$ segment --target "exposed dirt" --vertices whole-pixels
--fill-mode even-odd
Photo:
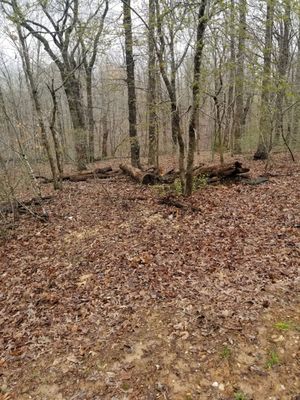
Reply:
[[[300,189],[300,164],[289,165],[285,160],[274,166],[268,182],[255,186],[238,184],[203,187],[190,198],[180,200],[192,206],[182,210],[158,203],[160,188],[141,187],[124,177],[117,180],[67,183],[46,207],[50,217],[49,222],[43,223],[23,215],[19,225],[0,246],[0,399],[43,400],[137,399],[264,400],[300,400]],[[252,163],[253,177],[265,171],[261,163]]]

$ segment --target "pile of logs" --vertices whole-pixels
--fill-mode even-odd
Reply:
[[[113,170],[112,167],[98,168],[92,171],[86,171],[76,174],[64,175],[62,178],[63,181],[68,181],[75,182],[86,181],[90,179],[109,179],[117,176],[123,174],[130,176],[135,181],[144,185],[165,184],[172,184],[179,176],[179,172],[173,169],[162,175],[159,170],[153,167],[144,170],[136,168],[129,164],[120,164],[119,169]],[[205,166],[203,165],[195,167],[193,173],[195,177],[202,177],[206,179],[208,183],[212,183],[227,180],[233,180],[238,177],[246,177],[245,175],[250,169],[243,167],[239,161],[235,161],[235,162],[222,165]],[[38,179],[41,179],[43,183],[50,183],[52,180],[42,176],[37,176]]]
[[[195,177],[202,177],[206,179],[208,184],[209,183],[217,182],[227,180],[233,180],[239,177],[243,177],[248,178],[247,174],[249,169],[242,166],[242,163],[235,161],[236,162],[222,165],[206,166],[196,166],[193,173]],[[121,164],[120,169],[126,174],[139,183],[148,185],[159,184],[172,184],[179,176],[179,171],[171,170],[162,176],[154,167],[144,171],[127,164]]]

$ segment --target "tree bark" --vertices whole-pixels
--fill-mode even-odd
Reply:
[[[158,58],[160,72],[166,87],[170,101],[171,113],[171,126],[173,142],[175,144],[178,140],[179,152],[179,163],[180,177],[182,192],[184,192],[185,180],[185,168],[184,164],[185,154],[185,146],[181,128],[180,123],[180,114],[177,102],[176,83],[176,69],[173,64],[171,68],[171,79],[169,79],[167,72],[165,58],[164,59],[165,51],[165,40],[162,28],[162,18],[160,13],[159,2],[158,0],[155,0],[156,10],[156,23],[159,40],[160,44],[160,48],[156,47],[157,58]],[[171,46],[171,52],[172,50],[172,44]]]
[[[63,71],[64,86],[69,106],[70,114],[72,122],[73,128],[74,137],[76,154],[76,162],[78,170],[85,170],[88,161],[87,154],[87,131],[86,122],[82,98],[81,85],[79,79],[76,77],[74,72],[69,74]]]
[[[94,117],[93,98],[93,86],[92,88],[93,69],[96,61],[98,50],[98,46],[101,35],[103,31],[104,26],[104,22],[108,11],[108,0],[105,0],[105,7],[93,39],[92,42],[92,47],[91,56],[88,60],[88,53],[83,36],[81,34],[79,38],[83,52],[83,63],[85,71],[86,84],[87,106],[88,133],[89,140],[88,141],[88,149],[89,161],[91,162],[95,161],[95,141],[94,137],[95,125]]]
[[[267,10],[265,28],[264,60],[261,96],[261,111],[259,127],[260,130],[259,135],[259,141],[257,149],[254,155],[254,159],[258,160],[263,160],[267,159],[269,154],[272,134],[272,124],[270,104],[271,67],[272,57],[272,39],[274,20],[274,0],[267,0]]]
[[[284,15],[282,16],[283,32],[279,39],[279,56],[277,69],[278,73],[277,92],[275,108],[275,128],[274,143],[275,145],[279,144],[281,135],[283,132],[283,109],[284,101],[286,94],[287,76],[288,70],[288,66],[290,54],[289,47],[290,32],[291,20],[291,7],[290,0],[286,0],[284,4],[285,4]]]
[[[148,185],[155,184],[158,182],[158,175],[155,173],[149,172],[145,172],[131,165],[124,164],[120,164],[120,168],[124,173],[128,175],[136,181],[142,184]]]
[[[63,175],[63,160],[62,135],[59,136],[55,126],[58,105],[56,95],[56,93],[54,89],[54,84],[52,80],[52,87],[48,88],[50,92],[52,99],[53,104],[52,113],[49,126],[51,131],[54,144],[54,146],[56,161],[59,174],[59,179],[60,181]]]
[[[294,82],[295,92],[296,101],[298,101],[298,103],[296,104],[293,117],[292,132],[290,140],[291,144],[294,145],[299,141],[300,137],[300,13],[299,11],[298,22],[298,28],[297,49],[297,60],[295,78]]]
[[[234,109],[234,91],[235,83],[234,85],[235,79],[235,68],[234,68],[236,60],[235,47],[235,4],[234,0],[230,0],[230,14],[229,19],[230,27],[229,25],[230,47],[230,53],[229,76],[228,98],[227,103],[227,110],[228,110],[226,118],[226,123],[224,137],[224,144],[228,147],[233,151],[233,147],[232,132],[233,123],[235,115],[234,114],[235,110]]]
[[[155,42],[154,44],[155,36],[155,0],[149,0],[149,17],[148,48],[148,107],[148,131],[149,145],[148,160],[148,164],[158,166],[158,146],[156,112],[156,61]]]
[[[103,133],[102,140],[102,158],[107,158],[108,154],[107,147],[109,131],[108,128],[108,121],[107,117],[108,109],[106,113],[105,111],[104,114],[102,118],[102,129]]]
[[[245,126],[244,121],[245,121],[244,114],[244,84],[245,74],[244,70],[245,56],[246,26],[247,0],[239,0],[239,23],[238,46],[238,50],[236,64],[236,80],[235,84],[236,88],[236,99],[235,104],[236,108],[234,122],[233,137],[234,141],[233,146],[233,154],[240,154],[242,150],[241,147],[241,140],[244,133]]]
[[[131,154],[131,162],[134,167],[140,167],[140,148],[137,133],[137,118],[136,103],[135,80],[133,49],[132,27],[131,14],[131,0],[127,0],[127,1],[123,3],[123,23],[125,35],[125,54],[126,64],[127,78],[128,100],[129,126],[129,131]]]
[[[202,57],[203,50],[204,44],[204,35],[206,27],[207,22],[207,18],[205,15],[207,0],[202,0],[199,9],[197,21],[197,33],[195,49],[194,62],[193,92],[192,108],[191,113],[188,132],[189,134],[189,144],[187,158],[186,178],[185,187],[185,195],[189,196],[192,192],[193,188],[193,174],[194,158],[196,139],[195,135],[197,122],[196,123],[197,115],[197,111],[199,107],[200,85],[200,77]]]
[[[88,147],[89,161],[92,162],[95,160],[95,154],[94,133],[94,129],[95,125],[93,107],[93,103],[92,82],[92,70],[89,68],[87,68],[86,75],[86,83],[87,105],[87,109],[88,131]]]

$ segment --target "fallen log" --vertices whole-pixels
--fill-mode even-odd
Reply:
[[[63,177],[63,180],[67,180],[72,182],[76,182],[85,181],[89,179],[108,179],[114,176],[116,176],[120,174],[120,171],[116,170],[114,171],[110,171],[106,173],[98,173],[94,171],[90,172],[81,173],[76,175],[72,175],[65,177]]]
[[[63,176],[61,180],[66,181],[76,182],[85,181],[89,179],[108,179],[112,177],[120,174],[120,170],[113,170],[112,167],[106,167],[102,168],[98,168],[92,171],[85,171],[80,173],[74,174],[68,174]],[[44,183],[50,183],[54,181],[44,176],[36,176],[37,179],[41,179],[43,184]]]
[[[107,166],[109,167],[100,168],[96,168],[93,172],[97,174],[104,174],[110,172],[114,171],[113,170],[111,166]]]
[[[120,168],[123,172],[125,174],[129,176],[137,182],[147,185],[153,185],[160,182],[158,173],[154,172],[143,171],[128,164],[120,164]]]
[[[195,176],[200,177],[198,176],[203,176],[209,179],[216,178],[220,180],[234,177],[240,174],[243,174],[249,172],[249,168],[242,167],[242,163],[238,162],[240,161],[235,161],[234,163],[230,163],[222,165],[206,166],[202,166],[194,169],[193,174]],[[215,181],[217,180],[212,180]]]

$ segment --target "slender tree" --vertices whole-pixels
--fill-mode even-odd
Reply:
[[[155,0],[149,0],[149,19],[148,26],[149,24],[148,39],[148,132],[149,144],[148,161],[149,165],[158,165],[158,146],[156,114],[156,76],[157,78],[156,69],[156,62],[155,39]]]
[[[87,153],[87,124],[82,95],[82,90],[79,71],[83,61],[80,57],[77,57],[80,41],[77,34],[80,24],[83,25],[80,17],[79,0],[66,1],[62,2],[56,1],[56,3],[42,1],[35,4],[35,8],[27,6],[17,0],[1,0],[5,14],[13,21],[21,26],[41,44],[46,52],[55,64],[60,72],[63,85],[66,95],[73,127],[77,166],[79,170],[85,169],[88,160]],[[85,29],[93,22],[97,12],[91,12],[87,19],[88,23],[84,24]],[[40,12],[42,16],[42,23],[35,19],[36,12]]]
[[[272,48],[273,50],[272,36],[274,24],[274,0],[267,0],[267,9],[265,25],[265,38],[263,56],[264,60],[263,65],[263,73],[261,93],[261,105],[259,129],[259,140],[258,147],[254,155],[254,159],[267,159],[269,153],[272,134],[272,123],[271,98],[272,66]]]
[[[201,0],[198,13],[197,20],[197,32],[195,48],[194,61],[194,68],[193,85],[192,89],[193,93],[192,104],[192,108],[190,118],[188,131],[189,137],[189,142],[187,158],[186,178],[185,187],[185,195],[189,196],[192,192],[193,188],[193,174],[194,158],[196,139],[195,130],[196,132],[196,127],[197,111],[199,107],[200,87],[200,80],[201,66],[204,43],[204,36],[207,23],[207,16],[205,15],[207,0]]]
[[[282,14],[279,28],[278,43],[279,50],[277,68],[277,89],[275,109],[275,124],[274,145],[278,144],[283,133],[284,126],[283,125],[284,121],[283,110],[284,102],[286,94],[288,79],[288,71],[290,55],[290,47],[289,43],[290,39],[291,21],[291,0],[285,0],[284,3],[283,16]]]
[[[171,54],[171,78],[168,74],[166,55],[166,42],[163,30],[163,24],[164,16],[161,14],[159,1],[155,0],[156,10],[156,19],[157,33],[159,41],[159,46],[156,46],[156,50],[160,72],[166,88],[170,100],[171,116],[172,139],[174,144],[176,144],[178,140],[179,152],[179,165],[181,185],[183,190],[185,183],[185,168],[184,164],[185,154],[185,147],[182,130],[180,122],[180,111],[178,105],[176,82],[176,73],[186,54],[188,46],[184,51],[177,65],[175,66],[174,39],[169,41],[171,46],[170,50]]]
[[[61,188],[61,184],[58,178],[57,170],[57,166],[54,159],[51,148],[48,138],[41,105],[39,97],[38,87],[37,86],[32,71],[28,49],[21,27],[17,24],[17,30],[21,47],[21,54],[23,63],[24,71],[28,79],[29,87],[37,115],[40,132],[43,145],[46,151],[47,156],[52,174],[54,190]]]
[[[236,73],[235,86],[236,90],[235,113],[234,123],[233,138],[234,141],[233,146],[233,152],[237,154],[241,153],[241,139],[243,135],[245,126],[244,105],[244,91],[245,69],[245,53],[246,33],[247,27],[246,23],[247,5],[247,0],[239,0],[238,7],[239,17],[238,40],[238,47],[236,63]]]
[[[79,32],[79,38],[82,49],[82,56],[85,75],[86,85],[87,107],[88,132],[89,132],[88,139],[89,161],[92,162],[95,160],[95,149],[94,130],[95,126],[93,100],[93,85],[92,87],[93,71],[98,53],[99,42],[103,31],[105,19],[108,11],[108,0],[105,0],[105,7],[99,21],[94,21],[94,25],[96,25],[96,30],[88,30],[89,21],[88,21],[81,25]]]
[[[293,120],[291,136],[290,140],[293,145],[296,145],[297,141],[299,141],[300,139],[300,9],[299,11],[298,19],[297,46],[297,50],[296,69],[294,81],[294,89],[296,102],[293,116]]]
[[[137,119],[136,102],[135,79],[134,59],[133,52],[132,22],[131,15],[131,2],[132,1],[128,0],[123,3],[123,23],[125,35],[125,56],[126,64],[128,97],[129,129],[130,144],[131,154],[131,162],[133,166],[138,167],[140,166],[140,148],[137,133]]]

